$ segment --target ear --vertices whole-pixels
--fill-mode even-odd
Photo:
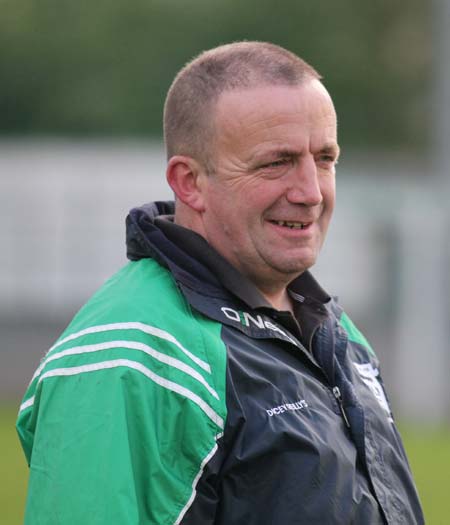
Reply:
[[[203,178],[206,176],[200,164],[192,158],[187,156],[177,155],[170,158],[166,171],[166,176],[168,183],[179,200],[189,207],[198,212],[204,212]]]

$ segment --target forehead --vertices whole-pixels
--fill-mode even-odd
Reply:
[[[337,127],[335,110],[330,96],[320,81],[314,79],[296,87],[276,86],[269,86],[225,92],[220,96],[215,108],[215,132],[217,145],[222,148],[233,147],[236,151],[286,143],[291,147],[302,148],[324,142],[331,143],[336,142]]]

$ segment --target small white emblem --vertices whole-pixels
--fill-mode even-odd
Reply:
[[[379,370],[373,367],[371,363],[360,364],[355,362],[354,361],[354,365],[365,384],[369,387],[375,397],[380,405],[387,414],[390,422],[393,422],[391,412],[383,389],[378,379],[379,374]]]

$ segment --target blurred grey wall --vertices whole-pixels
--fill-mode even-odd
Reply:
[[[171,192],[164,179],[165,163],[162,145],[148,141],[70,141],[44,140],[0,140],[0,397],[18,401],[40,359],[76,311],[105,280],[125,263],[124,220],[129,208],[148,201],[171,199]],[[380,358],[385,381],[398,417],[419,422],[438,423],[450,418],[450,391],[446,375],[449,368],[450,333],[449,278],[450,245],[448,231],[450,220],[448,200],[439,178],[433,178],[426,161],[406,156],[386,156],[379,152],[354,155],[345,152],[337,174],[338,203],[334,221],[320,259],[313,271],[330,293],[338,295],[344,308],[365,333]]]

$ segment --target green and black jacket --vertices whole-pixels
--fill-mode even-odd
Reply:
[[[408,463],[384,392],[376,356],[347,316],[307,272],[290,285],[296,315],[274,310],[251,285],[198,235],[173,224],[167,216],[173,213],[172,203],[156,203],[132,211],[127,220],[127,243],[130,262],[112,278],[84,306],[45,357],[33,377],[20,408],[18,430],[31,471],[25,521],[26,525],[116,525],[122,524],[185,525],[420,524],[424,522]]]

